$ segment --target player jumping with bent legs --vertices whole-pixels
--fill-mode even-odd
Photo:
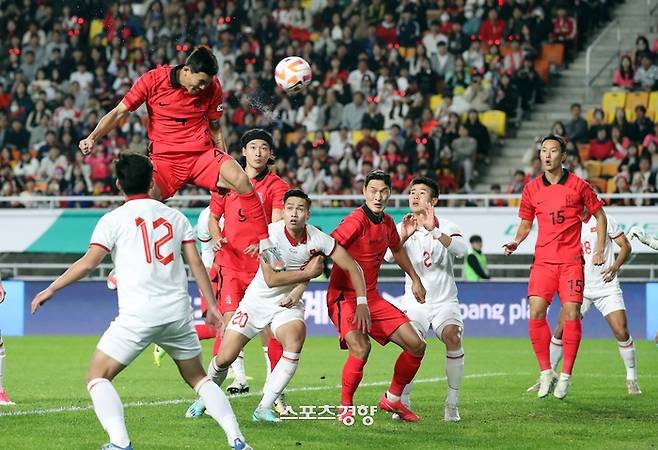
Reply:
[[[10,400],[5,391],[3,383],[4,375],[5,350],[3,339],[0,331],[0,406],[7,405],[14,405],[15,403]],[[6,292],[2,284],[2,281],[0,277],[0,304],[5,300]]]
[[[524,186],[519,213],[521,220],[515,239],[503,246],[506,255],[511,255],[529,234],[536,215],[538,222],[538,234],[534,258],[529,278],[528,295],[530,305],[529,336],[541,370],[538,398],[546,397],[555,385],[554,396],[562,400],[567,395],[572,371],[582,336],[580,309],[583,299],[584,279],[582,250],[580,241],[582,212],[585,207],[596,217],[597,240],[592,259],[593,265],[600,266],[603,262],[607,222],[602,208],[603,202],[598,199],[591,186],[562,167],[566,157],[566,146],[561,137],[550,135],[543,139],[540,153],[544,174]],[[565,316],[564,337],[564,364],[557,385],[550,361],[551,332],[545,315],[557,290]]]
[[[85,277],[110,253],[121,281],[118,286],[119,314],[101,338],[92,357],[87,374],[87,388],[92,399],[95,411],[111,442],[101,449],[133,449],[125,424],[122,403],[112,383],[113,379],[153,342],[165,349],[175,361],[183,378],[204,400],[210,414],[225,431],[230,447],[235,450],[250,449],[244,440],[228,400],[219,387],[206,375],[201,363],[201,347],[193,326],[184,256],[198,285],[208,300],[209,315],[217,320],[217,313],[209,278],[197,251],[192,227],[184,215],[147,196],[152,180],[152,164],[147,158],[139,155],[127,155],[116,161],[117,186],[127,198],[124,205],[104,215],[96,225],[88,251],[45,290],[36,295],[32,303],[32,313],[52,298],[56,292]]]
[[[464,352],[462,346],[463,323],[460,310],[453,270],[455,257],[462,258],[468,253],[468,246],[455,224],[443,218],[439,219],[434,215],[434,208],[438,201],[439,189],[435,181],[425,177],[419,177],[411,181],[409,195],[409,203],[412,214],[407,214],[397,226],[402,245],[406,251],[427,292],[424,303],[418,303],[411,290],[412,282],[409,276],[405,276],[405,291],[401,307],[425,340],[431,326],[435,334],[446,346],[446,360],[445,369],[447,380],[448,392],[444,407],[444,421],[459,421],[458,398],[464,367]],[[410,406],[410,395],[413,382],[404,387],[401,400],[406,406]],[[389,249],[384,258],[391,263],[394,257]]]
[[[229,365],[233,363],[249,340],[270,324],[273,335],[283,344],[283,356],[268,378],[263,390],[263,397],[252,416],[253,421],[280,422],[272,409],[275,401],[288,384],[296,370],[306,333],[304,318],[304,306],[300,296],[291,296],[293,290],[297,284],[307,282],[321,274],[324,266],[324,256],[331,257],[335,263],[349,274],[358,296],[365,297],[365,282],[361,269],[343,248],[332,238],[306,222],[310,216],[309,210],[311,201],[302,190],[290,190],[285,194],[284,220],[269,225],[270,237],[284,256],[288,270],[282,272],[275,272],[262,262],[259,270],[247,289],[244,297],[227,328],[218,354],[211,362],[209,373],[220,386],[226,376]],[[359,326],[366,331],[369,325],[369,316],[365,313]]]

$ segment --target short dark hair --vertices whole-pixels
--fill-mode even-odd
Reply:
[[[125,195],[147,194],[151,186],[153,171],[153,166],[149,158],[145,156],[137,154],[127,154],[120,157],[117,161],[115,166],[118,180]]]
[[[387,173],[382,170],[377,169],[370,172],[366,177],[364,186],[367,187],[370,182],[374,180],[380,180],[384,182],[389,189],[392,187],[391,180],[391,176]]]
[[[206,47],[200,46],[195,49],[188,57],[185,63],[185,65],[189,67],[192,73],[197,73],[202,72],[212,77],[218,74],[218,64],[214,55],[210,49]]]
[[[303,191],[300,189],[290,189],[284,194],[284,198],[283,200],[284,204],[290,198],[300,198],[304,200],[305,200],[307,208],[310,209],[311,205],[311,200],[307,194]]]
[[[582,109],[580,103],[575,103],[571,104],[570,110],[571,109],[572,109],[576,107],[579,107],[577,108]]]
[[[482,239],[481,236],[477,235],[472,235],[469,240],[469,241],[471,244],[476,243],[482,243]]]
[[[417,177],[412,180],[410,184],[410,188],[412,188],[416,185],[422,184],[430,188],[431,194],[431,198],[438,198],[439,194],[439,189],[438,185],[435,181],[428,177],[424,177],[420,176],[422,177]]]
[[[550,134],[541,139],[541,145],[542,145],[547,141],[552,140],[558,142],[561,152],[565,152],[566,150],[566,144],[563,138],[557,135]]]

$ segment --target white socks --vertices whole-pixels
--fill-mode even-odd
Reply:
[[[234,373],[236,381],[242,382],[246,381],[246,375],[244,365],[244,352],[240,351],[235,361],[230,365]]]
[[[557,367],[562,358],[563,354],[563,349],[562,340],[552,335],[550,345],[550,359],[551,367],[555,372],[557,369]]]
[[[446,356],[447,354],[445,369],[448,387],[446,402],[454,405],[458,404],[458,396],[464,369],[464,353],[462,347],[457,350],[452,351],[448,350]]]
[[[245,440],[240,430],[235,416],[228,400],[219,386],[206,377],[197,384],[194,389],[205,404],[208,414],[215,419],[226,434],[229,444],[232,445],[237,438]]]
[[[626,368],[627,374],[627,380],[637,380],[636,355],[634,343],[632,338],[629,334],[628,340],[624,341],[618,341],[619,351],[621,357],[623,361]]]
[[[221,368],[217,367],[214,356],[209,365],[207,373],[209,378],[215,383],[220,387],[225,380],[228,373],[228,368]]]
[[[386,398],[392,402],[396,402],[401,400],[401,397],[393,394],[389,391],[387,390],[386,394]]]
[[[4,371],[5,353],[4,344],[0,337],[0,391],[1,393],[4,389],[3,381],[4,375]]]
[[[130,441],[125,424],[123,406],[118,394],[110,381],[103,378],[95,378],[88,383],[87,387],[93,403],[96,414],[102,426],[109,436],[111,443],[120,447],[125,447],[129,445]]]
[[[401,397],[401,401],[405,406],[409,407],[411,406],[410,397],[413,385],[413,379],[412,382],[411,382],[404,387]]]
[[[286,351],[283,351],[282,357],[270,375],[263,389],[263,396],[261,401],[258,406],[258,409],[271,409],[275,401],[280,395],[289,383],[297,368],[300,354]]]
[[[269,350],[268,352],[269,347],[268,346],[264,346],[262,347],[265,359],[266,364],[267,376],[269,376],[271,372],[271,365],[269,357]]]

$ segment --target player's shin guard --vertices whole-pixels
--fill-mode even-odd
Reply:
[[[268,344],[268,349],[267,354],[269,359],[270,367],[270,371],[274,370],[274,369],[281,358],[283,353],[283,348],[281,343],[274,337],[270,337]]]
[[[550,358],[551,368],[556,372],[557,367],[562,359],[563,355],[563,344],[561,339],[557,339],[554,335],[553,337],[552,335],[550,345]]]
[[[572,371],[578,351],[582,336],[582,324],[581,320],[566,320],[564,327],[563,337],[564,359],[562,371],[563,374],[571,375]]]
[[[228,400],[217,384],[211,382],[210,378],[206,377],[201,380],[194,388],[194,389],[205,404],[208,414],[215,419],[224,431],[228,440],[230,446],[236,439],[240,439],[245,440],[239,428],[238,423]]]
[[[118,394],[110,381],[104,378],[95,378],[88,383],[87,388],[93,403],[94,410],[102,426],[109,436],[111,443],[120,447],[126,447],[131,443],[128,434],[125,423],[123,406]]]
[[[297,368],[300,354],[291,352],[284,351],[280,360],[270,375],[263,389],[263,396],[261,401],[258,406],[258,409],[271,409],[275,401],[283,391],[288,384],[295,373]]]
[[[272,369],[271,364],[269,357],[269,353],[268,346],[263,346],[262,349],[264,354],[266,367],[266,376],[270,377],[269,376],[270,374]]]
[[[447,351],[447,355],[445,369],[447,380],[448,389],[446,402],[455,406],[458,402],[458,398],[464,369],[464,353],[462,347],[457,350],[451,351]]]
[[[221,336],[217,336],[213,345],[212,354],[214,356],[216,356],[221,346],[222,338]]]
[[[537,320],[529,319],[529,333],[532,346],[537,358],[541,371],[549,370],[551,366],[550,363],[550,348],[551,332],[548,323],[545,319]]]
[[[263,205],[255,190],[252,190],[251,192],[243,194],[238,194],[239,203],[243,215],[246,217],[248,225],[253,233],[255,233],[259,241],[261,241],[268,238],[268,226]]]
[[[198,324],[194,326],[199,339],[200,340],[213,339],[216,335],[216,331],[212,328],[210,327],[206,324]]]
[[[405,386],[413,380],[421,364],[424,355],[416,355],[404,350],[400,355],[395,363],[393,377],[391,384],[388,391],[387,396],[391,401],[398,401]]]
[[[208,376],[220,387],[226,378],[228,372],[228,368],[221,368],[217,366],[215,358],[213,357],[209,365],[208,370]]]
[[[627,380],[637,380],[636,357],[635,347],[633,339],[629,334],[628,340],[624,341],[618,341],[618,346],[620,355],[624,363],[627,373]]]
[[[353,405],[353,397],[356,390],[363,377],[363,370],[367,360],[360,359],[350,354],[345,362],[342,373],[341,405],[348,406]]]

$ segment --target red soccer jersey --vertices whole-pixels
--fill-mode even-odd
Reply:
[[[208,122],[219,119],[223,112],[222,95],[222,89],[217,76],[213,77],[212,84],[198,95],[191,95],[181,86],[176,77],[177,72],[182,66],[161,66],[147,72],[139,78],[122,100],[125,106],[131,111],[135,111],[142,103],[146,102],[149,118],[148,134],[150,141],[158,142],[172,146],[178,151],[194,151],[205,150],[213,145]]]
[[[385,213],[380,217],[376,216],[366,205],[356,209],[342,221],[339,225],[331,234],[338,244],[344,247],[352,257],[363,269],[367,292],[377,292],[377,283],[380,267],[387,249],[397,250],[400,245],[400,238],[392,217]],[[332,269],[329,284],[329,290],[355,293],[348,273],[334,265]],[[329,304],[335,302],[337,298],[327,298]]]
[[[255,273],[258,269],[258,259],[244,254],[243,250],[249,245],[258,241],[255,234],[251,233],[249,227],[245,225],[246,219],[241,210],[238,195],[234,191],[230,191],[225,195],[220,195],[216,192],[212,192],[210,206],[212,213],[218,217],[224,216],[223,236],[227,238],[228,242],[215,256],[215,265],[251,273]],[[274,173],[267,168],[251,180],[255,190],[264,205],[266,219],[270,224],[273,209],[283,209],[283,197],[289,188],[288,184]]]
[[[518,215],[521,219],[533,221],[536,215],[538,222],[538,236],[535,249],[534,261],[548,263],[582,263],[581,232],[582,224],[581,217],[585,206],[592,215],[600,210],[603,204],[590,185],[574,174],[566,170],[557,184],[551,184],[544,175],[529,182],[524,188]]]

